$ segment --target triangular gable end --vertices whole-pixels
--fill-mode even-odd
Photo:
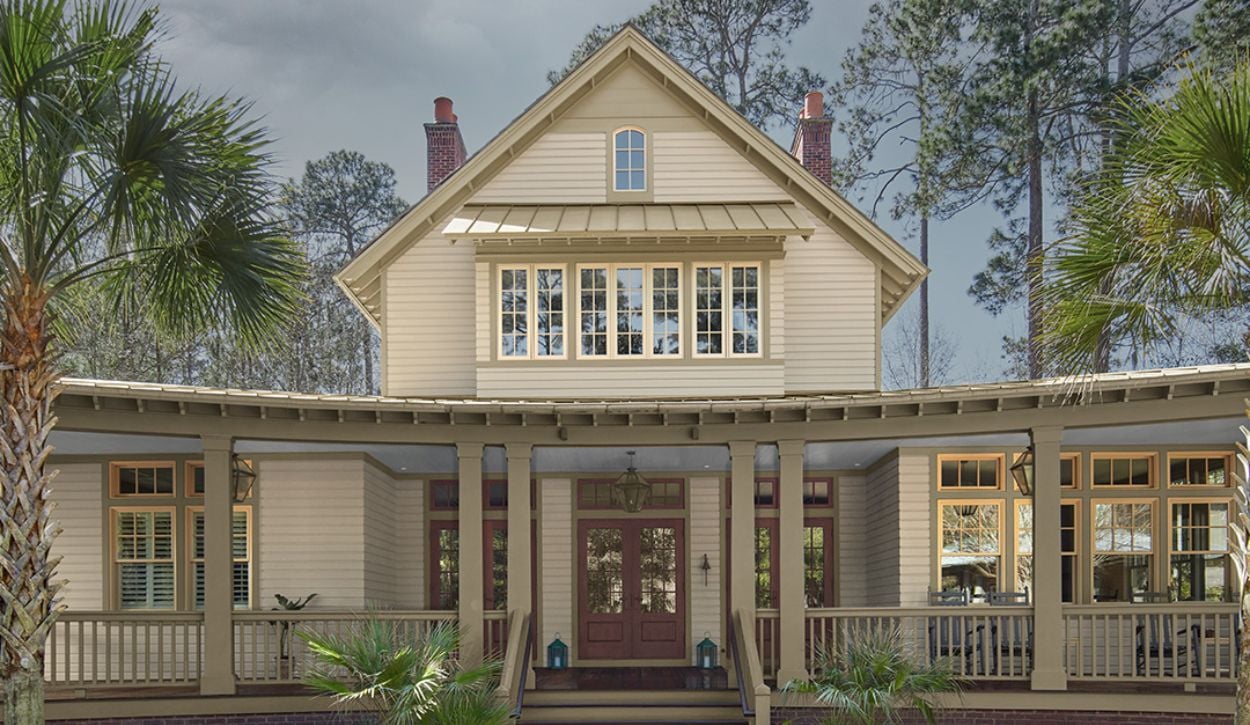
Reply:
[[[334,277],[355,304],[376,325],[382,324],[381,291],[382,270],[447,217],[484,190],[489,184],[548,131],[569,117],[571,111],[628,63],[666,90],[674,100],[737,150],[741,155],[817,218],[833,228],[881,268],[883,318],[887,319],[922,281],[928,270],[911,254],[842,197],[810,174],[799,162],[729,106],[632,26],[627,26],[533,104],[436,189],[410,208]]]

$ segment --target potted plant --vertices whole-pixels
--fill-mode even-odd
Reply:
[[[288,679],[292,673],[289,648],[291,631],[293,623],[288,620],[270,622],[277,627],[279,643],[278,668],[278,679]],[[301,598],[289,598],[277,592],[274,596],[279,605],[270,611],[298,611],[304,609],[318,594],[313,593]]]

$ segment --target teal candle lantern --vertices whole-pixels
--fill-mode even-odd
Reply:
[[[696,658],[697,664],[700,669],[713,669],[717,667],[719,647],[710,639],[710,633],[705,632],[705,637],[701,642],[696,645]]]
[[[557,632],[555,640],[547,647],[547,664],[549,669],[556,670],[562,670],[567,668],[568,664],[568,648],[566,644],[561,641],[559,632]]]

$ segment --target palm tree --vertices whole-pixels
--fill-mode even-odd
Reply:
[[[489,658],[478,664],[466,667],[455,657],[460,647],[460,629],[453,623],[439,623],[414,640],[403,623],[370,617],[354,623],[346,636],[321,635],[302,631],[297,633],[307,644],[317,663],[305,680],[310,687],[334,698],[338,705],[360,707],[377,715],[384,725],[456,725],[467,723],[478,725],[501,725],[510,719],[509,707],[496,696],[500,664]]]
[[[825,723],[854,723],[864,725],[901,722],[903,709],[915,710],[930,723],[936,723],[935,693],[960,693],[962,682],[944,661],[922,662],[908,652],[900,632],[894,630],[886,632],[870,632],[854,638],[841,651],[817,648],[813,678],[807,681],[791,681],[782,688],[785,693],[813,694],[818,703],[834,711]]]
[[[1171,337],[1187,318],[1244,304],[1250,297],[1250,61],[1242,60],[1227,74],[1190,66],[1172,94],[1162,99],[1145,91],[1125,97],[1116,108],[1116,144],[1103,169],[1083,186],[1071,218],[1072,235],[1058,245],[1046,287],[1048,337],[1043,341],[1054,368],[1074,373],[1096,370],[1109,354],[1106,340],[1131,341],[1140,347]]]
[[[53,324],[58,305],[79,282],[98,280],[117,298],[134,293],[147,300],[157,328],[174,335],[222,321],[246,341],[257,342],[294,308],[301,258],[264,210],[270,196],[265,133],[250,120],[247,104],[178,89],[170,70],[153,51],[160,32],[155,11],[108,0],[70,4],[65,0],[8,0],[0,6],[0,242],[0,473],[0,675],[5,685],[5,722],[43,723],[43,642],[60,609],[56,561],[48,552],[58,531],[47,498],[52,472],[47,465],[59,373]]]

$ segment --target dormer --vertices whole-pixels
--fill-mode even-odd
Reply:
[[[449,396],[491,399],[643,399],[756,397],[879,389],[880,329],[928,271],[797,159],[828,159],[828,128],[820,99],[807,98],[793,154],[786,153],[632,28],[624,29],[404,215],[340,273],[338,282],[379,329],[383,340],[383,393],[400,396]]]

